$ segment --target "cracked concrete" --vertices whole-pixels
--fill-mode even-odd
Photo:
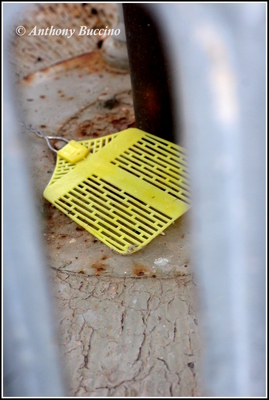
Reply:
[[[74,396],[137,396],[141,397],[160,396],[200,396],[202,392],[202,384],[200,374],[200,346],[199,333],[193,289],[194,284],[191,275],[183,277],[163,279],[136,278],[114,278],[85,276],[71,271],[53,269],[51,274],[60,315],[60,337],[63,359],[69,373],[70,394]]]
[[[122,256],[115,253],[44,200],[42,194],[52,173],[55,163],[54,156],[41,139],[24,132],[28,139],[28,151],[32,166],[31,170],[43,234],[51,285],[54,293],[60,347],[67,378],[68,392],[71,396],[100,397],[179,397],[202,396],[204,391],[201,375],[201,334],[197,316],[196,286],[190,259],[190,247],[191,235],[188,212],[142,250],[130,256]],[[53,48],[46,56],[42,65],[34,63],[39,47],[38,38],[33,37],[25,45],[32,56],[23,56],[23,44],[17,37],[12,44],[16,60],[17,75],[21,78],[18,85],[20,105],[25,121],[34,125],[45,133],[77,140],[100,137],[134,125],[131,86],[129,73],[109,68],[102,60],[96,42],[91,42],[90,53],[82,56],[76,41],[69,40],[69,55],[75,57],[67,62],[63,46],[42,41],[42,45]],[[96,23],[96,14],[84,16],[83,9],[68,3],[50,12],[55,23],[64,6],[67,22],[76,12],[78,25],[86,17],[89,28]],[[49,5],[40,7],[27,14],[27,22],[32,24],[36,17],[47,20],[50,14]],[[96,9],[104,21],[116,19],[109,5],[99,5]],[[108,95],[114,101],[104,101]],[[112,9],[115,14],[115,4]]]

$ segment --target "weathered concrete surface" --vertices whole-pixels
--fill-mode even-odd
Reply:
[[[191,274],[181,278],[161,279],[144,279],[91,277],[64,270],[53,269],[52,277],[59,309],[62,353],[69,376],[71,396],[137,396],[141,397],[160,396],[200,396],[202,393],[200,373],[200,341],[193,292],[194,284]]]
[[[204,394],[200,371],[201,333],[196,314],[196,290],[190,258],[190,248],[191,234],[188,222],[188,212],[142,250],[130,256],[122,256],[115,253],[44,200],[42,194],[51,176],[55,163],[55,158],[43,140],[25,131],[21,131],[28,140],[28,155],[32,162],[31,171],[36,194],[36,204],[39,209],[44,237],[44,244],[55,295],[59,330],[59,339],[68,381],[70,396],[168,396],[198,396]],[[57,57],[55,48],[47,59],[45,70],[33,63],[39,44],[39,38],[32,37],[32,44],[33,57],[23,58],[18,38],[13,44],[17,69],[21,59],[23,67],[17,74],[23,78],[19,83],[19,100],[24,120],[43,130],[45,134],[58,135],[77,140],[99,137],[133,126],[134,122],[130,77],[126,72],[112,69],[103,63],[96,42],[90,54],[79,56],[76,41],[68,43],[76,57],[67,62],[57,63],[64,58],[64,51]],[[66,4],[67,21],[73,15],[72,7]],[[94,20],[87,19],[89,26]],[[37,18],[42,19],[41,10]],[[160,264],[160,258],[167,260]],[[46,19],[49,11],[46,7]],[[34,72],[31,76],[26,71]],[[106,101],[108,95],[112,100]]]

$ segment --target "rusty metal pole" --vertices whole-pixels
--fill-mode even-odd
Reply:
[[[157,26],[153,18],[144,7],[137,4],[128,4],[124,3],[123,7],[128,53],[133,94],[136,124],[137,128],[141,129],[162,138],[175,142],[175,124],[173,114],[173,103],[169,70],[167,59],[165,52],[165,45],[162,40],[163,36]],[[180,141],[180,137],[177,137],[177,141]]]

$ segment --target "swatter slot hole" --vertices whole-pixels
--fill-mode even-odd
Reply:
[[[80,204],[74,200],[74,204],[76,204],[76,207],[74,207],[74,210],[94,222],[96,220],[83,208],[82,208]]]
[[[168,216],[160,211],[152,207],[149,208],[155,212],[155,217],[157,212],[157,214],[158,218],[160,215],[165,218],[166,221],[164,222],[166,222],[172,219],[172,218]]]
[[[116,248],[121,251],[124,251],[126,247],[126,244],[122,245],[121,243],[118,243],[116,242],[111,239],[105,238],[105,242],[107,242],[111,244]],[[120,244],[120,246],[118,245]]]
[[[186,152],[186,150],[182,148],[180,148],[175,144],[171,143],[167,144],[167,142],[163,139],[159,137],[154,137],[154,139],[150,136],[147,133],[143,139],[146,140],[151,140],[159,143],[166,146],[169,145],[169,147],[174,149],[176,151],[182,152],[184,155]]]
[[[68,208],[72,208],[72,206],[69,202],[65,200],[60,198],[59,200],[58,198],[58,202],[62,203],[64,206],[68,206]]]
[[[191,198],[189,194],[184,190],[181,190],[180,195],[185,197],[190,200]]]
[[[147,225],[149,221],[153,223],[153,225],[155,221],[148,217],[148,208],[147,210],[146,206],[144,210],[140,205],[141,204],[137,204],[133,201],[129,199],[127,199],[127,202],[131,204],[133,211],[137,214],[141,216],[141,218],[145,218],[146,219],[142,222]],[[106,196],[114,201],[117,201],[117,203],[112,203],[111,205],[124,213],[125,213],[132,217],[133,215],[132,213],[128,212],[125,208],[129,209],[130,207],[130,205],[120,201],[120,205],[118,204],[118,200],[109,195]],[[130,195],[127,193],[126,195],[129,197]],[[123,207],[124,207],[124,209],[120,208]]]
[[[114,214],[119,218],[122,219],[124,219],[125,216],[117,211],[115,209],[113,213]],[[120,220],[120,223],[125,226],[129,226],[127,225],[125,225],[125,223]],[[126,218],[125,219],[126,221]],[[128,219],[127,220],[128,222]],[[130,223],[131,225],[131,222]]]
[[[129,232],[124,229],[125,228],[120,228],[120,231],[124,233],[127,237],[132,238],[135,242],[139,243],[143,243],[143,240],[142,240],[138,238],[134,235],[133,235]]]
[[[85,228],[85,225],[89,226],[95,230],[95,231],[99,231],[98,230],[95,225],[92,224],[86,217],[84,218],[78,215],[77,214],[76,218],[83,222]]]
[[[159,170],[159,174],[154,168],[152,172],[152,169],[149,169],[149,167],[145,166],[145,168],[146,170],[151,172],[156,176],[157,176],[165,180],[167,180],[167,176],[168,174],[171,180],[171,176],[173,179],[173,176],[172,176],[165,171],[166,172],[160,173],[160,172]]]
[[[146,142],[145,139],[143,139],[139,141],[136,143],[140,145],[144,148],[148,150],[153,152],[154,154],[157,153],[164,157],[167,157],[167,152],[166,150],[164,151],[161,149],[155,144],[151,145],[151,144]],[[177,160],[178,159],[174,156],[176,155],[170,155],[170,159],[175,160]]]
[[[158,162],[166,167],[167,165],[167,164],[173,167],[175,167],[179,165],[178,161],[173,163],[168,161],[167,158],[161,157],[160,155],[156,155],[156,152],[152,151],[148,151],[148,147],[147,149],[144,147],[140,148],[136,143],[133,147],[137,148],[141,151],[141,155],[143,155],[145,153],[149,155],[150,157],[149,159],[155,162],[157,161]],[[138,141],[137,143],[139,143]]]
[[[61,204],[60,199],[59,200],[55,202],[55,203],[60,210],[65,214],[70,215],[70,214],[74,216],[75,214],[75,212],[71,209],[68,207],[66,207],[66,205]]]
[[[141,200],[135,197],[130,194],[125,192],[125,194],[129,197],[133,199],[137,202],[145,206],[147,206],[147,204]],[[130,200],[127,201],[132,202]]]
[[[120,168],[137,177],[140,178],[140,174],[135,173],[135,172],[132,170],[136,168],[133,167],[133,169],[130,165],[129,168],[126,168],[121,165],[119,165],[119,169]]]
[[[137,144],[140,142],[136,142],[138,143],[132,146],[136,149],[138,150],[136,151],[139,151],[142,156],[145,152],[146,153],[151,156],[151,159],[154,158],[155,154],[155,152],[148,151],[148,149],[143,146],[144,145],[140,146]]]
[[[168,168],[169,172],[174,174],[177,175],[181,173],[177,170],[179,169],[174,169],[173,167],[169,166]]]
[[[88,194],[89,201],[90,200],[98,201],[96,200],[97,198],[99,202],[100,201],[107,202],[105,201],[104,201],[102,196],[100,194],[90,191],[92,190],[86,189],[86,191]],[[102,205],[106,208],[109,208],[104,205],[104,204]]]
[[[165,165],[165,166],[159,163],[158,160],[150,161],[149,160],[147,156],[146,159],[146,165],[149,165],[149,167],[153,167],[155,169],[153,170],[156,175],[158,175],[158,172],[157,174],[156,170],[165,177],[168,175],[173,178],[176,179],[178,179],[180,174],[178,171],[179,170],[172,170],[169,166]],[[148,170],[148,167],[147,168]]]
[[[153,145],[153,146],[149,143],[145,143],[145,142],[144,138],[143,140],[136,142],[138,143],[146,148],[151,150],[155,153],[157,153],[161,155],[163,157],[167,157],[167,151],[166,149],[164,150],[161,149],[160,146],[156,146],[156,144]],[[176,155],[172,153],[169,159],[175,162],[178,162],[178,154]]]
[[[145,227],[143,221],[139,221],[141,225],[142,226],[137,227],[136,224],[138,219],[136,217],[135,221],[131,220],[125,219],[125,221],[122,220],[123,218],[120,214],[115,211],[114,210],[114,214],[118,216],[119,218],[120,225],[123,226],[132,234],[132,231],[136,230],[141,231],[139,234],[144,233],[148,233],[146,234],[151,235],[155,232],[149,232]]]
[[[105,204],[104,203],[106,202],[102,201],[102,197],[96,194],[91,192],[90,190],[86,189],[87,192],[92,195],[89,199],[87,196],[87,199],[81,197],[81,201],[82,199],[87,205],[91,203],[96,203],[101,207],[104,209],[109,211],[111,209]],[[75,189],[74,187],[73,192],[75,192],[77,196],[80,196],[79,192],[78,194],[76,188]],[[69,192],[72,193],[72,192],[73,191]],[[87,200],[89,201],[86,201]]]
[[[153,174],[152,176],[152,171],[150,171],[151,173],[151,174],[150,174],[146,172],[145,171],[146,168],[140,167],[141,168],[135,167],[132,168],[136,170],[139,172],[141,178],[141,175],[149,176],[148,177],[153,179],[154,177],[154,176]]]
[[[136,146],[134,145],[135,146],[131,147],[132,148],[128,150],[130,150],[134,153],[141,157],[142,155],[143,157],[143,151],[139,149],[133,148]]]
[[[150,226],[147,225],[145,228],[144,224],[145,226],[145,222],[142,220],[136,217],[135,220],[141,223],[142,225],[143,226],[138,229],[143,230],[141,231],[145,232],[150,235],[151,235],[157,231],[155,230]],[[150,231],[151,229],[151,233]]]
[[[152,138],[152,140],[146,136],[142,139],[142,140],[146,142],[150,143],[156,146],[157,144],[161,143],[161,144],[166,146],[167,148],[168,144],[169,143],[163,143],[154,138],[154,141]]]
[[[169,160],[159,155],[158,156],[157,154],[156,159],[162,161],[164,163],[168,164],[170,166],[175,168],[178,167],[179,163],[178,159],[177,161],[176,159],[173,163],[170,158]]]
[[[112,218],[111,216],[106,214],[107,215],[102,214],[102,210],[98,209],[98,207],[95,207],[96,211],[97,209],[96,215],[99,219],[103,221],[109,225],[109,230],[111,225],[115,228],[117,229],[118,227],[118,225],[113,222],[112,221],[113,216]],[[110,218],[112,219],[109,219]]]
[[[116,193],[109,188],[106,189],[106,190],[111,193],[115,196],[121,199],[124,199],[124,196],[120,195],[121,194]],[[106,196],[109,197],[109,195]]]
[[[103,203],[104,202],[99,201],[100,196],[95,196],[91,198],[91,201],[97,204],[101,207],[102,207],[102,211],[105,210],[109,211],[111,209],[108,206]],[[98,197],[98,201],[97,199]]]
[[[149,222],[151,222],[153,226],[155,223],[155,221],[149,217],[148,216],[148,215],[143,214],[140,212],[136,210],[135,209],[136,215],[137,213],[140,217],[140,220],[139,217],[135,216],[135,220],[140,221],[138,222],[142,223],[148,227],[149,227],[152,229],[154,228],[151,226],[149,226]]]
[[[89,181],[95,185],[96,186],[101,186],[101,183],[97,181],[92,179],[91,179],[89,176],[85,182],[84,180],[84,183],[88,183],[86,182]],[[96,177],[94,175],[91,176]]]
[[[109,237],[113,238],[111,239],[117,242],[118,244],[122,245],[122,242],[118,239],[122,237],[121,236],[118,232],[113,230],[114,229],[110,229],[108,230],[107,226],[101,222],[99,222],[98,225],[99,226],[103,228],[102,230],[106,232],[107,237],[111,236]]]
[[[131,232],[135,227],[134,221],[129,221],[128,219],[124,221],[123,220],[123,216],[118,213],[119,212],[114,211],[113,215],[114,214],[117,215],[118,218],[117,218],[121,225],[127,227],[125,228],[130,229]]]
[[[160,183],[161,185],[176,191],[175,187],[174,187],[172,182],[170,183],[169,181],[161,180],[158,178],[156,178],[155,181],[156,182]]]
[[[144,224],[145,223],[147,223],[147,221],[152,221],[150,222],[154,223],[154,219],[153,221],[152,219],[148,217],[148,210],[147,212],[140,208],[139,210],[136,205],[131,201],[129,199],[129,203],[133,205],[133,206],[137,208],[134,208],[134,212],[140,216],[140,217],[145,218]]]
[[[73,190],[73,192],[75,192],[85,197],[87,194],[83,191],[78,188],[74,188]],[[72,191],[70,192],[71,194],[72,192]]]
[[[155,214],[154,216],[157,220],[162,222],[164,225],[167,224],[168,221],[166,221],[159,216]]]
[[[133,240],[127,237],[125,237],[125,243],[129,245],[135,246],[139,246],[139,243],[134,243]]]
[[[128,216],[132,217],[132,213],[129,212],[125,209],[123,209],[117,204],[112,203],[111,205],[115,208],[122,212],[124,214],[122,215],[124,218],[126,213]],[[125,206],[128,210],[129,208],[129,207],[123,203],[121,204],[124,208]],[[114,199],[110,198],[114,201],[116,200]]]
[[[166,191],[166,188],[161,187],[159,184],[153,183],[155,182],[148,179],[144,178],[143,179],[143,180],[149,183],[154,186],[163,191]]]
[[[103,186],[105,190],[111,193],[115,196],[119,197],[120,199],[124,199],[124,196],[119,194],[120,193],[116,193],[115,190],[122,192],[123,191],[119,188],[106,181],[102,179],[100,180],[106,185],[104,186]]]
[[[190,200],[187,198],[182,194],[183,195],[178,196],[174,196],[176,197],[180,200],[188,204],[189,206],[191,204]]]
[[[86,191],[89,188],[98,192],[102,194],[102,196],[105,192],[101,187],[97,186],[97,184],[95,185],[93,181],[92,184],[88,184],[90,183],[86,181],[84,181],[85,189]]]
[[[143,164],[146,166],[143,168],[150,172],[155,173],[153,174],[164,178],[168,175],[172,178],[176,180],[178,180],[180,176],[184,178],[185,176],[180,173],[181,172],[175,171],[175,172],[170,170],[170,168],[161,164],[157,163],[157,167],[156,164],[156,160],[152,161],[153,160],[148,157],[144,157],[143,160]],[[136,154],[130,154],[131,162],[141,166],[141,162],[139,164],[133,161],[138,159]],[[139,161],[141,161],[142,160],[140,158]]]
[[[190,198],[191,198],[190,195],[190,189],[188,186],[186,189],[186,185],[184,183],[180,183],[178,186],[178,188],[177,193],[179,190],[179,192],[184,194]]]
[[[89,211],[84,208],[87,207],[91,212],[95,212],[96,217],[104,221],[110,225],[115,226],[113,227],[117,228],[117,225],[112,221],[113,217],[113,215],[107,214],[104,210],[96,205],[95,202],[91,202],[91,204],[87,202],[86,204],[84,200],[85,199],[76,199],[78,200],[73,200],[73,203],[77,204],[78,206],[83,207],[83,210],[88,213]],[[105,216],[104,213],[104,211],[105,212]],[[107,218],[104,217],[106,216]]]
[[[127,161],[121,158],[123,158],[123,157],[119,157],[115,159],[117,161],[127,166],[129,166],[130,162],[129,164],[128,159]],[[120,160],[118,159],[120,158]],[[114,163],[113,161],[112,163]]]
[[[176,192],[174,189],[170,189],[172,190],[168,191],[168,195],[169,194],[174,197],[179,198],[182,196],[187,196],[185,197],[190,198],[186,193],[185,195],[185,191],[183,189],[179,188]]]
[[[149,159],[158,160],[164,164],[165,167],[167,163],[169,165],[174,167],[178,165],[178,160],[177,160],[174,162],[171,161],[171,162],[166,158],[162,156],[160,152],[157,152],[160,155],[156,154],[156,152],[153,148],[153,150],[147,146],[148,147],[141,146],[141,143],[139,142],[132,147],[134,147],[138,149],[142,152],[142,154],[144,153],[148,154],[151,158]]]
[[[147,142],[158,148],[163,149],[165,153],[169,153],[176,156],[179,156],[179,150],[174,148],[172,148],[170,144],[159,142],[161,141],[156,140],[156,142],[152,141],[146,137],[142,139],[144,141],[142,142]],[[164,147],[165,146],[167,147]]]
[[[115,190],[120,191],[122,190],[109,182],[105,181],[104,179],[100,179],[101,183],[102,182],[109,187],[110,187]]]
[[[124,161],[122,159],[126,160],[126,164],[129,165],[130,163],[130,162],[139,166],[141,166],[141,161],[141,160],[139,160],[140,162],[138,162],[134,161],[133,156],[132,158],[132,154],[123,153],[123,154],[115,159],[118,161],[124,163]]]

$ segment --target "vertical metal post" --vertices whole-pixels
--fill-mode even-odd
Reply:
[[[3,180],[3,210],[4,222],[3,226],[4,264],[3,278],[4,302],[4,335],[3,339],[4,351],[4,395],[18,397],[61,397],[65,394],[53,321],[53,310],[49,293],[47,272],[45,270],[45,264],[41,249],[42,245],[34,203],[33,191],[29,179],[29,175],[22,138],[19,137],[18,112],[15,107],[15,97],[13,91],[13,77],[8,62],[9,42],[8,44],[10,28],[24,5],[14,4],[4,4],[4,72],[3,153],[3,165],[4,169]]]
[[[162,28],[171,64],[174,93],[177,99],[176,117],[180,118],[183,111],[184,136],[189,155],[193,197],[192,226],[194,242],[193,253],[202,301],[202,314],[206,336],[206,372],[208,386],[213,396],[264,396],[266,392],[265,385],[265,239],[266,235],[265,200],[265,156],[266,142],[265,119],[265,71],[266,5],[250,3],[208,4],[158,4],[145,4],[148,12],[152,13]]]
[[[123,6],[126,34],[126,36],[133,93],[136,125],[136,127],[145,131],[173,142],[175,141],[175,129],[174,122],[172,93],[170,83],[169,67],[166,61],[165,52],[165,43],[163,39],[160,26],[158,27],[152,15],[142,5],[126,3]],[[178,141],[181,138],[177,137]]]

